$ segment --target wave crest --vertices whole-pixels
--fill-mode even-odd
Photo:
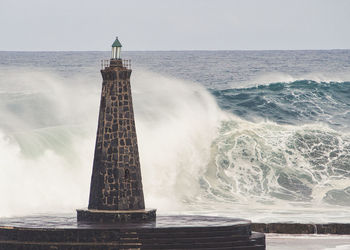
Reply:
[[[350,118],[349,106],[350,100],[350,82],[317,82],[309,80],[301,80],[288,83],[284,82],[271,83],[268,85],[260,85],[256,87],[238,89],[212,90],[212,92],[217,99],[220,106],[225,110],[251,121],[269,120],[283,124],[291,124],[296,125],[319,122],[328,124],[331,128],[350,130],[350,126],[349,122]]]

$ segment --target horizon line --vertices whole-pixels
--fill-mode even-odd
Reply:
[[[335,48],[331,49],[197,49],[175,50],[126,50],[123,52],[185,52],[183,51],[192,52],[198,52],[209,51],[213,52],[224,51],[324,51],[345,50],[350,50],[350,48]],[[111,52],[108,50],[0,50],[0,52]]]

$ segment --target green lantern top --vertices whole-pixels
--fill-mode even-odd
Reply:
[[[112,47],[122,47],[121,43],[119,41],[117,36],[116,39],[112,45]]]

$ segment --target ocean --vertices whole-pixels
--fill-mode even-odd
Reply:
[[[350,50],[309,51],[175,51],[123,52],[122,57],[131,61],[133,71],[131,80],[146,206],[158,209],[158,214],[192,214],[217,215],[250,219],[256,222],[350,222]],[[87,207],[101,88],[100,61],[110,57],[110,52],[0,52],[0,194],[1,200],[0,217],[24,216],[32,214],[75,213],[75,209]]]

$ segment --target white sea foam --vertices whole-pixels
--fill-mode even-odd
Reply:
[[[350,150],[350,139],[349,135],[336,132],[324,125],[306,125],[302,126],[280,125],[270,122],[252,123],[232,117],[232,119],[223,123],[219,134],[213,144],[214,155],[212,167],[216,166],[215,170],[208,168],[206,178],[209,184],[207,193],[220,197],[225,200],[233,200],[240,201],[255,200],[264,203],[274,202],[278,200],[293,201],[307,201],[316,205],[325,199],[333,204],[345,204],[349,202],[346,193],[337,192],[337,198],[327,191],[333,190],[342,190],[350,186],[350,181],[346,178],[349,174],[347,167],[350,161],[348,154]]]
[[[140,70],[131,78],[144,188],[147,207],[157,207],[161,211],[196,212],[234,216],[241,214],[258,220],[275,219],[286,213],[295,215],[290,218],[298,218],[301,210],[307,219],[314,218],[316,209],[325,216],[335,211],[329,207],[320,208],[320,203],[327,192],[332,189],[343,189],[349,185],[345,178],[340,183],[326,172],[315,168],[309,161],[317,146],[326,146],[321,153],[326,155],[334,151],[345,156],[348,149],[347,137],[322,125],[292,126],[274,124],[269,122],[253,123],[242,120],[221,110],[206,89],[196,84]],[[48,72],[22,72],[19,77],[15,72],[0,76],[2,98],[0,102],[1,119],[0,148],[0,196],[3,204],[0,208],[0,216],[10,216],[42,212],[67,212],[87,205],[98,110],[100,83],[99,76],[93,79],[77,76],[69,80]],[[284,186],[277,181],[282,171],[291,182]],[[295,187],[306,186],[304,191],[296,189],[288,193],[288,185]],[[307,138],[324,138],[324,142],[308,141]],[[342,210],[338,209],[341,219],[349,215]],[[292,145],[298,142],[306,147],[299,149]],[[290,203],[288,196],[303,202]],[[338,141],[331,140],[333,135]],[[281,199],[277,194],[286,196]]]

